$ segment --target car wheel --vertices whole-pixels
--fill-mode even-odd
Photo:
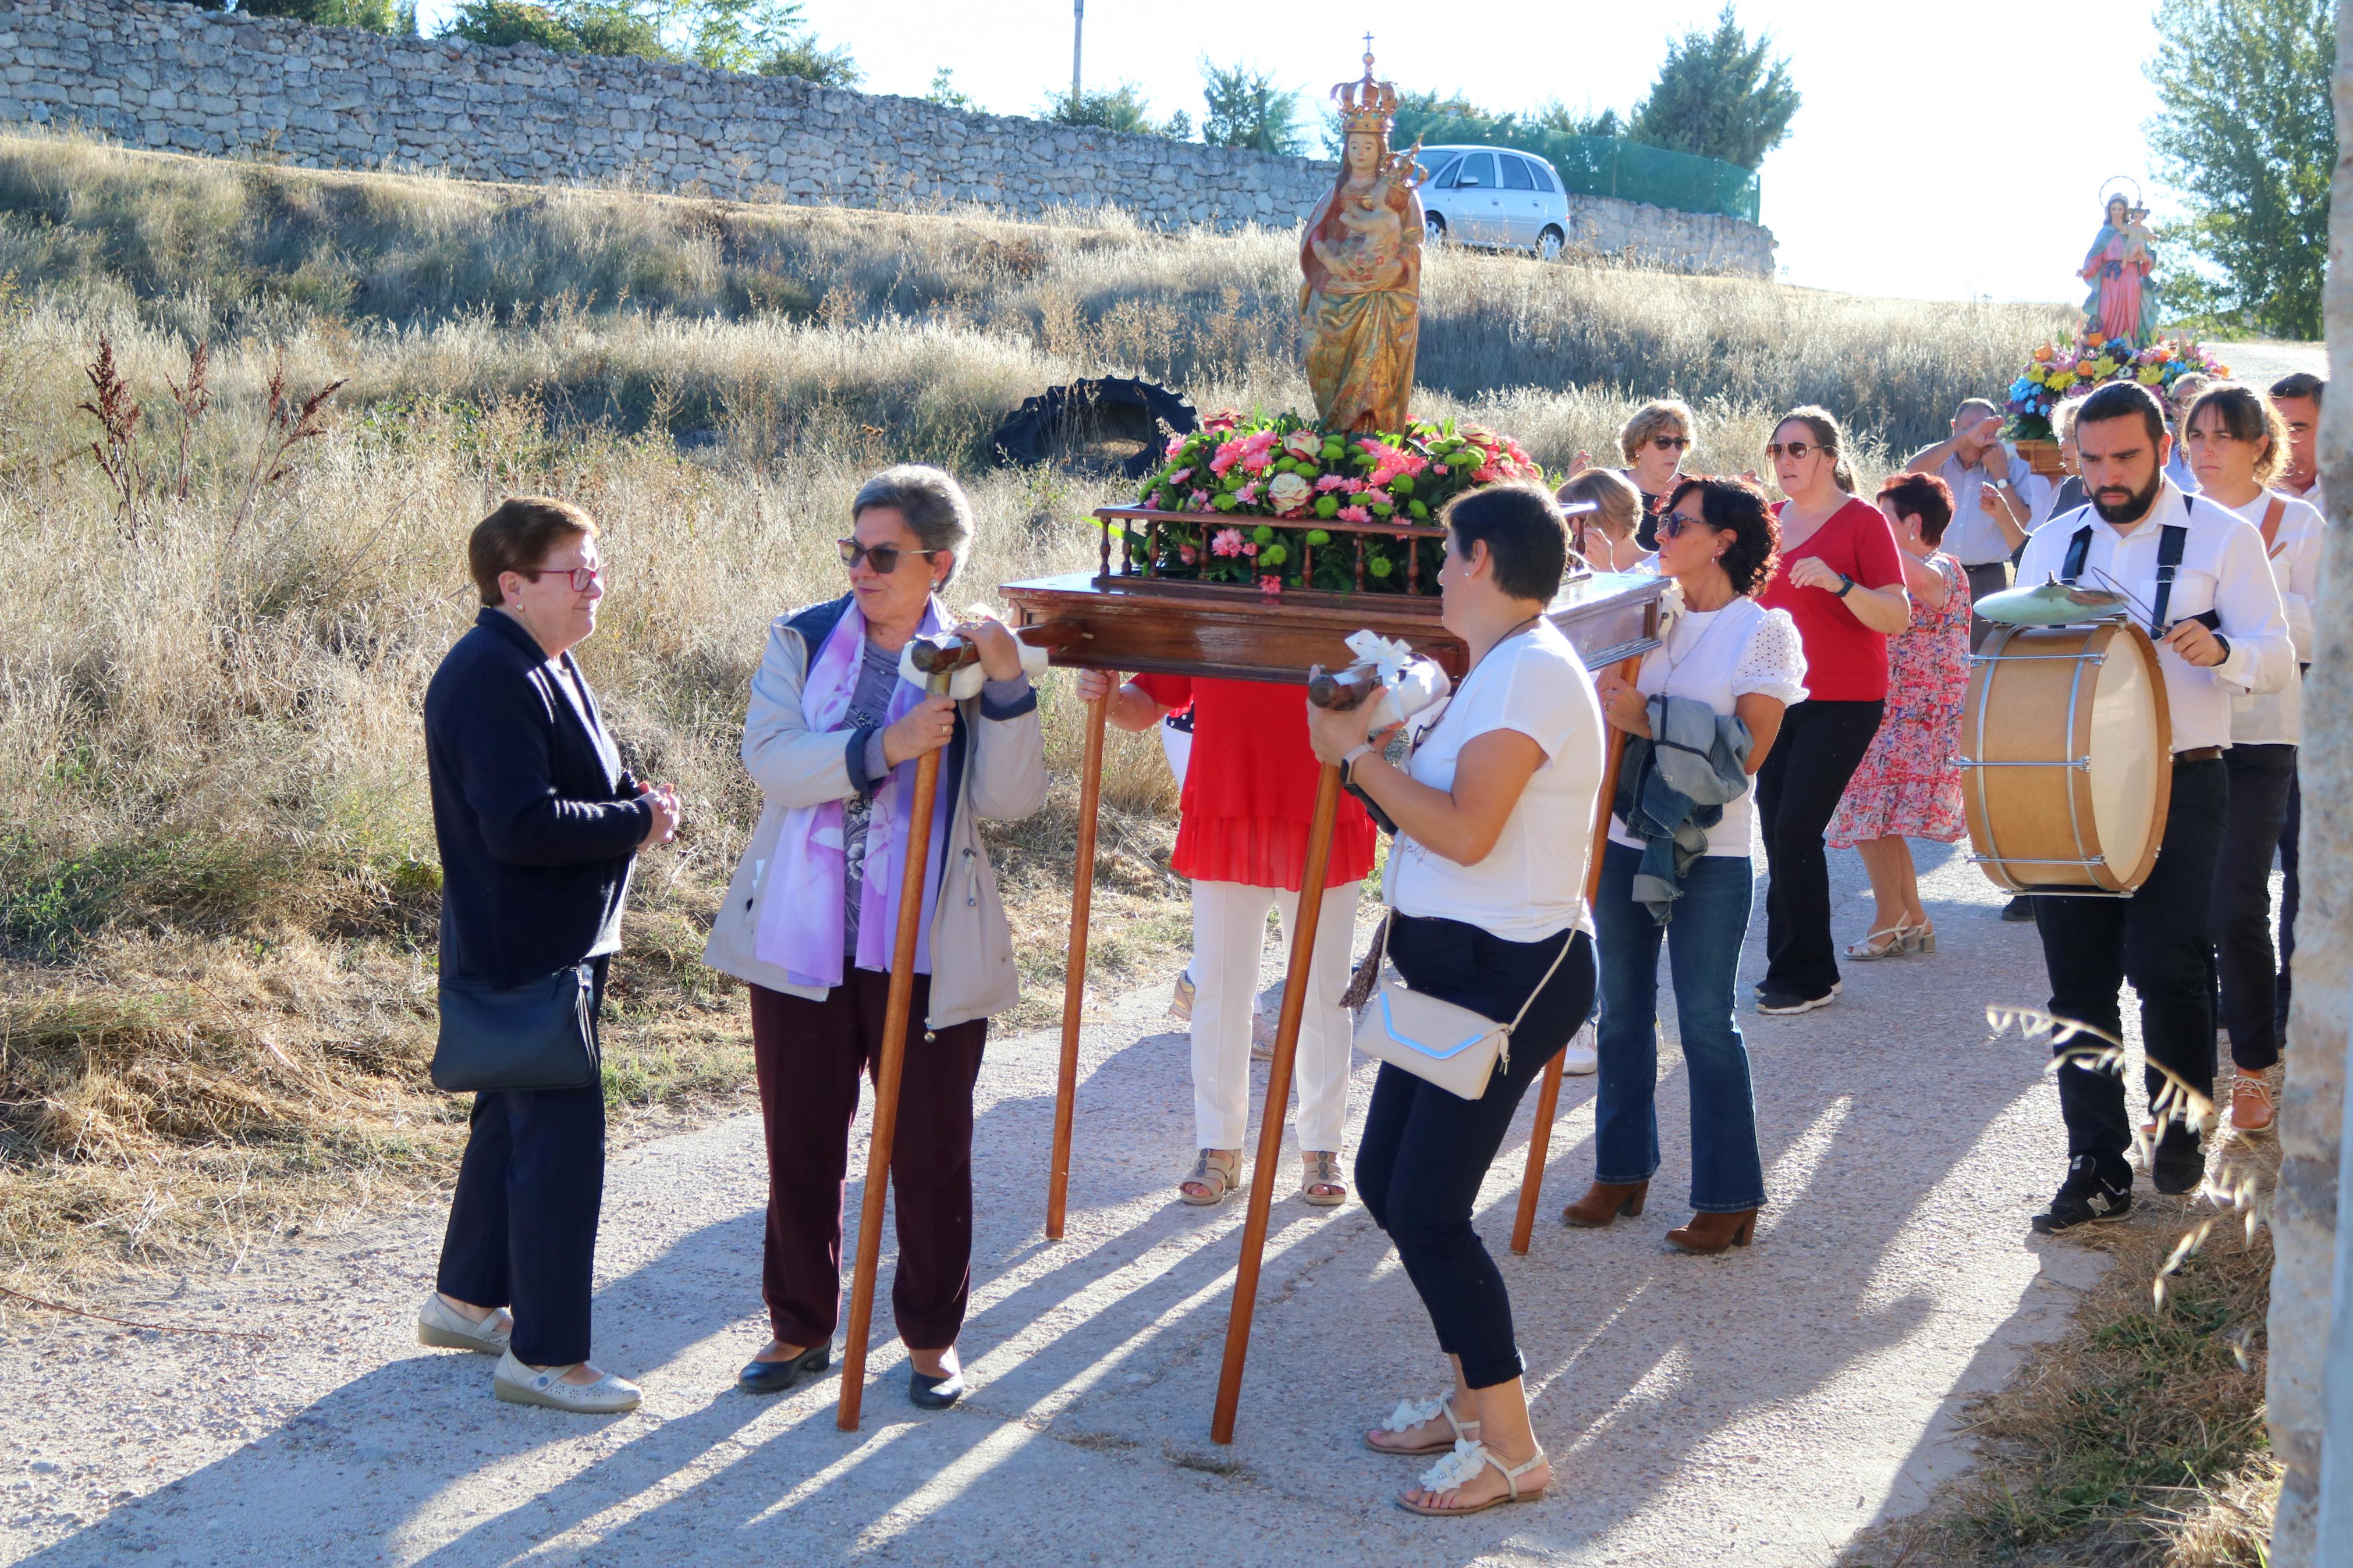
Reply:
[[[1547,225],[1539,237],[1536,247],[1538,256],[1544,260],[1550,261],[1558,259],[1564,247],[1565,237],[1560,229]]]
[[[1195,406],[1178,391],[1132,377],[1084,379],[1030,397],[999,426],[992,444],[997,463],[1008,466],[1049,465],[1090,473],[1140,479],[1162,464],[1166,437],[1199,427]]]
[[[1427,241],[1435,243],[1446,241],[1450,237],[1447,223],[1442,215],[1433,212],[1425,214],[1425,233]]]

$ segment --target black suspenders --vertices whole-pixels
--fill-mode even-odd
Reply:
[[[2185,552],[2189,530],[2186,524],[2165,524],[2161,528],[2150,628],[2151,636],[2161,639],[2168,629],[2167,614],[2177,572]],[[2062,581],[2073,586],[2084,569],[2094,526],[2087,521],[2072,536],[2063,565]],[[2212,629],[2219,627],[2220,616],[2211,609],[2196,618]],[[2193,502],[2189,495],[2183,493],[2185,517],[2189,513]]]

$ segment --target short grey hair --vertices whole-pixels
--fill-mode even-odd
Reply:
[[[1619,432],[1619,446],[1625,461],[1630,464],[1635,461],[1642,446],[1672,426],[1679,426],[1682,434],[1695,439],[1697,432],[1696,417],[1688,405],[1678,399],[1653,399],[1640,406]]]
[[[1998,416],[2003,412],[2000,405],[1988,399],[1972,396],[1959,404],[1953,417],[1953,423],[1956,428],[1971,420],[1972,415],[1979,419],[1989,416]]]
[[[965,563],[974,532],[974,511],[967,496],[956,479],[945,470],[928,465],[899,464],[874,476],[861,485],[851,503],[852,525],[867,509],[896,510],[925,551],[948,551],[953,558],[950,572],[942,585],[952,583]]]
[[[2064,441],[2072,438],[2077,417],[2081,411],[2082,397],[2063,400],[2052,408],[2050,417],[2055,438]]]

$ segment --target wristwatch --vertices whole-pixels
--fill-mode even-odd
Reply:
[[[1841,574],[1841,587],[1833,592],[1835,596],[1844,599],[1856,584],[1855,580],[1844,574]]]
[[[2232,646],[2226,637],[2219,631],[2212,631],[2209,634],[2221,651],[2221,658],[2217,661],[2217,667],[2223,662],[2227,662],[2232,651]]]
[[[1361,757],[1375,752],[1377,749],[1366,742],[1356,746],[1345,754],[1340,766],[1343,783],[1353,784],[1353,770],[1356,763]]]

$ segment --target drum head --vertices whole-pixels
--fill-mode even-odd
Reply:
[[[2090,796],[2100,854],[2119,889],[2137,886],[2146,877],[2156,852],[2169,790],[2169,735],[2160,673],[2148,643],[2127,626],[2103,629],[2105,657],[2094,679],[2088,742]]]

